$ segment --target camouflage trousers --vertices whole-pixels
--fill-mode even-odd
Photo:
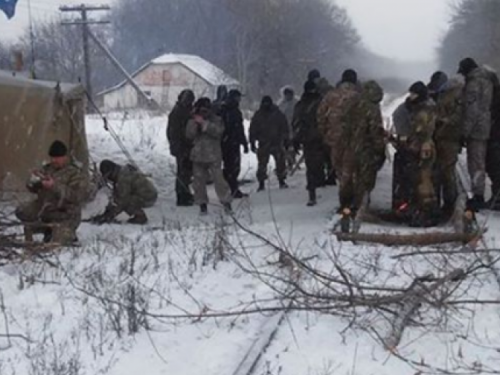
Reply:
[[[430,159],[428,160],[420,160],[418,167],[416,186],[413,199],[412,206],[421,212],[433,215],[437,208],[437,202],[433,179],[434,179],[434,159]]]
[[[436,144],[436,163],[435,167],[436,171],[435,186],[437,197],[443,196],[442,197],[445,209],[452,209],[455,205],[458,195],[457,183],[456,166],[461,146],[458,142],[448,141],[438,141]]]
[[[259,182],[264,181],[268,179],[267,171],[269,162],[272,155],[276,165],[277,176],[280,181],[286,179],[287,172],[286,169],[286,158],[285,151],[284,147],[280,146],[262,146],[257,150],[258,165],[257,178]]]
[[[223,174],[221,167],[221,162],[205,163],[193,162],[193,184],[195,203],[198,205],[209,203],[207,188],[207,185],[210,178],[212,179],[214,184],[216,193],[220,202],[223,203],[230,203],[232,197],[230,188]]]
[[[73,208],[65,210],[51,207],[38,200],[35,200],[19,206],[16,210],[16,217],[22,222],[33,226],[25,226],[25,233],[27,238],[34,234],[41,233],[45,233],[48,229],[52,235],[52,241],[61,244],[71,244],[76,238],[76,232],[81,222],[81,208]],[[51,224],[46,226],[42,224]],[[38,222],[41,226],[37,226]]]
[[[500,141],[491,140],[488,144],[486,163],[486,171],[492,183],[492,194],[498,203],[495,205],[500,207]]]
[[[418,170],[418,159],[415,155],[405,148],[401,147],[396,153],[394,157],[393,168],[392,200],[393,210],[397,211],[404,205],[410,204],[416,184],[416,178]]]
[[[157,199],[156,197],[142,197],[137,195],[133,195],[128,197],[126,202],[123,204],[121,206],[124,212],[128,214],[129,216],[133,216],[142,212],[144,208],[148,208],[152,207],[156,203]]]
[[[360,209],[368,195],[375,187],[377,172],[377,166],[371,162],[362,162],[363,160],[367,161],[367,158],[359,158],[359,156],[352,155],[343,158],[339,175],[340,182],[339,191],[339,199],[341,208],[349,208],[355,212]]]
[[[486,182],[486,164],[487,142],[483,141],[473,140],[469,139],[467,142],[467,158],[468,170],[471,181],[472,194],[479,196],[484,196],[485,192]]]

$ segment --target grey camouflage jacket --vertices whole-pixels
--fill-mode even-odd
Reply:
[[[217,163],[222,161],[221,141],[224,130],[224,126],[220,117],[213,115],[206,119],[204,125],[197,123],[193,118],[188,121],[186,132],[187,138],[193,141],[194,145],[191,151],[191,161],[201,163]]]
[[[493,96],[493,86],[489,72],[484,68],[480,67],[473,70],[466,78],[466,83],[463,94],[464,111],[463,132],[464,137],[475,140],[486,141],[490,138],[491,122],[491,107]]]

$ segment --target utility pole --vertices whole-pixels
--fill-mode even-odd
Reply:
[[[88,16],[88,12],[101,11],[109,11],[111,8],[105,5],[99,6],[90,6],[83,4],[76,6],[62,6],[59,8],[62,13],[80,13],[80,19],[62,22],[62,25],[69,26],[78,25],[82,27],[82,34],[85,70],[85,84],[87,92],[90,98],[93,98],[93,94],[91,78],[92,72],[90,59],[89,42],[89,25],[101,24],[109,24],[109,21],[101,21],[89,20]]]

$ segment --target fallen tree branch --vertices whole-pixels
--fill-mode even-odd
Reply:
[[[434,233],[402,234],[367,233],[335,233],[338,241],[343,242],[361,242],[385,245],[390,247],[401,246],[426,246],[439,245],[451,243],[459,243],[466,244],[475,241],[478,237],[482,237],[482,233],[478,234],[464,234],[454,233],[434,232]]]

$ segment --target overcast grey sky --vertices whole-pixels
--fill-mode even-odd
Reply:
[[[445,32],[448,26],[450,11],[450,0],[337,0],[338,4],[346,8],[361,36],[365,44],[373,51],[388,57],[394,57],[406,60],[432,60],[435,56],[435,51],[441,37]]]
[[[435,50],[441,37],[446,30],[449,13],[449,0],[336,0],[338,4],[346,8],[349,13],[365,44],[376,53],[386,56],[409,60],[432,60],[435,56]],[[4,15],[0,13],[0,40],[14,40],[20,36],[23,30],[28,24],[28,0],[18,0],[17,14],[13,19],[8,21]],[[31,0],[33,16],[37,19],[43,19],[58,16],[58,7],[62,4],[76,4],[83,3],[96,4],[109,3],[109,0]]]

